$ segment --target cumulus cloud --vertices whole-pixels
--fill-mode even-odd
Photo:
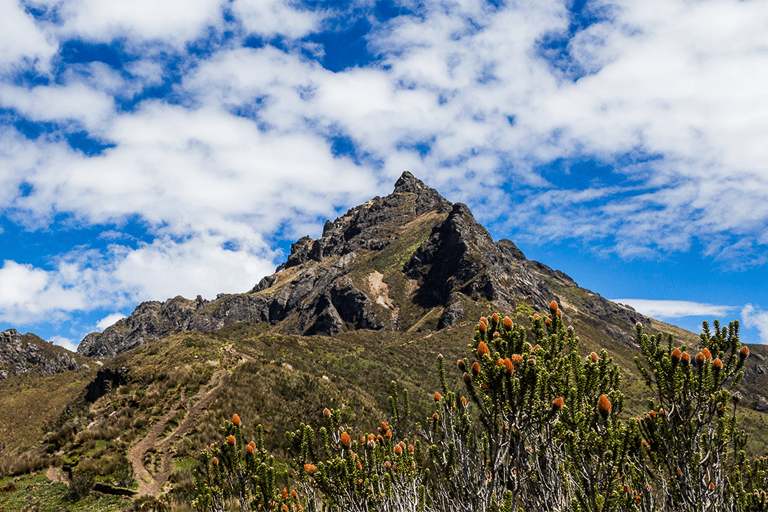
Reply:
[[[82,285],[79,286],[67,279],[68,269],[64,268],[62,273],[49,272],[26,264],[22,264],[6,259],[0,269],[0,320],[5,322],[22,324],[40,320],[52,314],[60,318],[63,313],[84,309],[85,303],[85,296]]]
[[[51,337],[48,341],[56,345],[63,347],[68,350],[72,352],[76,352],[79,341],[75,341],[71,339],[62,336],[56,335]]]
[[[613,302],[629,305],[637,311],[650,317],[660,319],[680,318],[692,316],[723,317],[729,312],[738,308],[732,306],[718,305],[688,301],[670,300],[626,299],[612,299]]]
[[[751,328],[755,328],[759,331],[761,343],[768,344],[768,311],[763,311],[759,306],[755,306],[752,304],[747,304],[742,309],[741,314],[744,327]]]
[[[16,67],[25,67],[30,64],[39,69],[45,69],[50,58],[56,53],[58,45],[42,30],[38,28],[32,16],[24,11],[20,2],[11,0],[0,3],[0,72],[7,72]]]
[[[485,1],[404,5],[414,12],[379,22],[366,2],[355,3],[372,26],[364,41],[375,62],[333,73],[316,60],[324,49],[306,53],[295,40],[327,29],[334,12],[290,2],[243,0],[148,1],[40,0],[36,4],[58,15],[35,20],[14,2],[0,6],[0,26],[25,27],[18,43],[0,29],[0,67],[47,61],[64,41],[119,42],[128,57],[119,70],[99,62],[69,64],[52,80],[29,86],[18,80],[0,81],[0,106],[27,120],[52,126],[43,136],[27,138],[10,122],[0,124],[0,207],[5,215],[28,229],[44,229],[64,214],[82,226],[117,225],[138,217],[153,241],[130,247],[115,228],[110,247],[93,253],[73,251],[45,269],[8,260],[0,274],[20,295],[3,303],[22,318],[41,318],[45,311],[66,312],[93,305],[92,300],[104,290],[115,301],[248,290],[281,256],[268,248],[270,238],[296,239],[343,208],[387,192],[401,171],[410,170],[450,198],[469,203],[483,222],[493,221],[521,240],[538,243],[570,237],[628,258],[647,258],[663,252],[687,251],[699,240],[707,256],[733,269],[765,264],[768,241],[768,155],[763,142],[768,131],[768,30],[768,6],[759,2],[656,0],[603,0],[587,2],[595,22],[575,32],[566,3],[558,0],[512,4],[498,8]],[[646,305],[655,317],[674,318],[694,314],[722,316],[727,306],[669,301]],[[62,136],[76,128],[113,145],[93,157],[71,148]],[[187,52],[189,42],[228,31],[235,35],[205,51]],[[243,39],[253,34],[279,41],[256,48],[243,47]],[[612,171],[580,171],[572,164],[587,160]],[[350,144],[346,155],[333,145],[340,139]],[[134,105],[123,104],[142,92],[149,95]]]
[[[50,29],[63,38],[79,38],[97,41],[112,41],[123,37],[129,43],[141,44],[147,41],[162,41],[178,47],[189,41],[202,35],[206,28],[220,26],[222,22],[222,0],[115,0],[108,2],[101,2],[97,0],[36,0],[36,4],[55,11],[60,19],[59,23]]]
[[[100,332],[109,327],[113,325],[121,319],[126,317],[126,315],[119,313],[112,313],[97,322],[96,327]]]

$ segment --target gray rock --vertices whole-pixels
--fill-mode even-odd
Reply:
[[[514,311],[519,301],[531,302],[536,309],[546,311],[551,300],[558,299],[553,289],[570,289],[578,287],[567,275],[526,258],[510,239],[494,242],[488,231],[477,222],[467,206],[460,203],[452,204],[406,171],[396,183],[393,193],[385,197],[377,197],[348,211],[336,220],[326,222],[320,239],[303,237],[291,246],[291,253],[275,274],[265,277],[246,294],[220,295],[213,301],[192,301],[179,297],[163,302],[142,303],[132,315],[100,333],[92,333],[83,340],[77,352],[94,357],[111,357],[137,346],[185,330],[215,332],[225,326],[244,321],[269,323],[285,334],[332,335],[351,329],[407,329],[399,315],[400,307],[415,304],[425,311],[442,308],[438,329],[452,326],[464,317],[464,301],[488,301],[499,311]],[[576,307],[611,324],[608,333],[622,343],[633,343],[627,332],[638,321],[648,320],[631,309],[614,304],[583,289]],[[393,254],[387,253],[398,238],[416,234],[420,243],[402,256],[402,279],[408,280],[405,292],[401,283],[396,296],[390,296],[389,285],[376,270],[384,260],[390,276],[393,268]],[[414,226],[424,226],[427,221],[434,227],[424,240],[422,232],[408,231]],[[367,276],[356,270],[357,265],[366,268]]]
[[[21,335],[14,329],[9,329],[0,333],[0,380],[4,380],[11,376],[29,373],[40,376],[51,375],[65,371],[82,369],[86,366],[79,364],[74,354],[64,348],[51,344],[32,334]]]

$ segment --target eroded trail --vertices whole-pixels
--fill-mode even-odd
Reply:
[[[183,391],[179,400],[175,402],[165,415],[152,426],[143,439],[136,444],[129,450],[128,458],[133,468],[134,474],[139,486],[138,496],[147,495],[158,496],[163,486],[168,479],[172,471],[173,448],[175,443],[185,435],[197,424],[201,421],[208,407],[229,380],[229,372],[225,370],[219,370],[213,374],[207,385],[202,388],[192,397],[188,399]],[[185,405],[187,411],[182,421],[172,432],[162,439],[159,438],[165,430],[169,421],[175,416],[181,405]],[[148,469],[144,464],[144,456],[151,450],[155,450],[155,459],[160,461],[158,470]]]

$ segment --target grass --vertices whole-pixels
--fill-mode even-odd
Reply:
[[[0,478],[0,489],[5,489],[10,485],[17,489],[12,491],[0,491],[0,512],[20,511],[32,505],[40,504],[39,512],[57,512],[63,510],[73,512],[108,512],[126,510],[132,506],[132,500],[128,498],[92,492],[88,497],[77,502],[71,502],[66,499],[68,487],[65,483],[49,481],[43,473],[39,473],[13,478]]]
[[[128,368],[127,382],[90,405],[82,400],[82,391],[96,372],[72,372],[42,379],[14,378],[0,385],[3,417],[17,418],[20,435],[2,453],[17,460],[17,469],[24,474],[16,484],[21,491],[0,495],[0,511],[16,510],[26,495],[39,496],[47,510],[119,510],[128,504],[114,497],[94,496],[76,504],[62,502],[67,486],[51,483],[34,471],[51,465],[90,469],[107,483],[129,449],[184,395],[189,399],[211,379],[213,372],[223,368],[230,372],[229,383],[209,407],[201,421],[174,445],[174,469],[171,479],[178,500],[187,500],[194,482],[191,473],[200,450],[220,439],[218,428],[236,412],[241,418],[246,439],[254,439],[256,424],[264,425],[266,446],[277,456],[283,479],[291,478],[283,433],[305,423],[319,429],[324,407],[340,409],[355,432],[372,431],[380,421],[390,419],[388,400],[391,380],[397,383],[398,390],[408,389],[412,404],[411,426],[424,422],[434,409],[433,393],[439,389],[436,370],[437,354],[444,354],[449,388],[461,392],[464,388],[454,361],[467,357],[475,323],[466,319],[452,329],[432,332],[350,331],[333,337],[277,335],[261,325],[247,322],[231,325],[215,334],[183,333],[132,350],[107,364]],[[631,418],[645,413],[648,393],[633,364],[637,348],[613,342],[601,323],[579,312],[566,311],[583,341],[583,355],[605,348],[622,369],[622,390],[627,397],[625,416]],[[750,454],[768,452],[765,415],[740,408],[741,426],[753,434],[747,447]],[[762,347],[754,347],[745,389],[768,385],[752,367],[768,354]],[[467,301],[465,318],[488,316],[494,311],[492,303]],[[49,393],[59,416],[41,410],[36,418],[27,412]],[[512,316],[515,322],[526,326],[534,306],[521,300]],[[160,439],[182,422],[186,411],[182,406],[167,425]],[[150,452],[146,461],[149,468],[159,468],[160,459]],[[677,333],[689,346],[698,339],[691,334]],[[32,448],[36,449],[19,459],[18,454]]]

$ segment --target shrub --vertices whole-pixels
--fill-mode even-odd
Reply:
[[[76,502],[87,497],[89,495],[95,484],[95,477],[93,473],[89,471],[83,471],[79,470],[73,472],[70,478],[67,495],[68,501]]]
[[[622,419],[625,398],[621,392],[619,368],[604,350],[580,357],[579,340],[572,327],[566,328],[556,301],[551,302],[549,316],[532,315],[530,331],[496,315],[478,322],[469,356],[456,364],[463,386],[461,394],[448,388],[442,355],[437,362],[440,389],[433,391],[434,411],[421,427],[411,429],[409,400],[406,392],[402,404],[393,382],[390,399],[392,417],[374,432],[359,432],[343,422],[340,410],[323,409],[324,426],[317,433],[306,423],[286,434],[296,472],[296,490],[276,489],[274,459],[265,452],[260,426],[256,442],[245,443],[237,415],[220,429],[221,440],[200,455],[204,470],[197,475],[195,510],[230,510],[236,502],[240,510],[367,510],[474,511],[549,510],[572,511],[728,511],[767,510],[768,460],[747,461],[743,449],[747,437],[737,429],[735,391],[748,350],[739,343],[737,322],[722,330],[716,321],[714,335],[705,323],[700,348],[675,346],[673,337],[647,336],[639,323],[636,332],[642,355],[635,360],[650,392],[649,411],[643,418]]]

